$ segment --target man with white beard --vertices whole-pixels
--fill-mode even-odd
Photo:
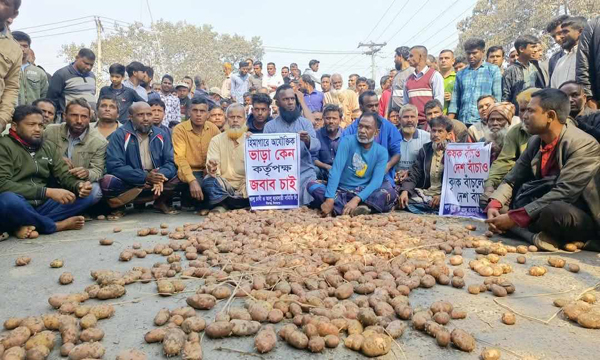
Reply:
[[[246,187],[246,178],[244,157],[245,153],[245,141],[244,137],[247,131],[245,112],[243,105],[235,103],[229,106],[226,111],[227,130],[211,139],[208,150],[206,170],[207,175],[202,182],[202,190],[207,197],[208,201],[214,212],[223,212],[227,210],[248,207],[249,203]]]
[[[326,185],[319,181],[313,181],[308,183],[308,190],[315,199],[314,205],[319,206],[324,215],[349,215],[354,216],[368,214],[372,212],[390,212],[395,205],[397,195],[391,183],[385,178],[388,153],[386,149],[374,141],[377,136],[381,127],[381,119],[375,112],[365,112],[359,121],[358,128],[356,135],[348,135],[341,139]]]
[[[323,105],[330,104],[334,104],[342,107],[343,113],[343,120],[340,125],[343,129],[353,122],[353,120],[360,116],[360,111],[357,93],[350,89],[342,89],[343,83],[343,77],[339,74],[333,74],[331,77],[331,90],[324,94]]]
[[[494,162],[500,153],[504,144],[504,140],[516,109],[512,103],[504,102],[502,103],[495,103],[488,109],[487,122],[483,129],[484,136],[480,139],[477,142],[492,143],[490,159],[490,164]]]
[[[401,181],[405,179],[408,174],[408,171],[415,161],[419,152],[425,144],[431,142],[429,132],[417,128],[418,120],[418,110],[416,106],[407,103],[400,111],[400,120],[399,127],[402,140],[400,153],[402,154],[401,158],[397,165],[396,181]]]

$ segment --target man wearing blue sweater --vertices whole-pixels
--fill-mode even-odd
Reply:
[[[379,212],[388,212],[394,207],[397,196],[390,182],[385,178],[388,159],[388,152],[385,148],[374,141],[378,134],[381,127],[381,119],[375,112],[365,112],[360,119],[355,136],[344,136],[340,142],[337,153],[330,171],[327,186],[318,181],[313,181],[308,184],[308,191],[314,198],[313,206],[319,206],[325,215],[329,215],[333,212],[337,215],[349,215],[353,216],[368,214],[372,211]]]

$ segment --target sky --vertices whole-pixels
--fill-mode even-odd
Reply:
[[[303,72],[311,59],[319,60],[321,73],[339,72],[345,77],[353,73],[372,78],[371,57],[360,53],[368,48],[356,48],[360,42],[387,43],[376,56],[376,82],[394,66],[393,55],[395,47],[406,45],[425,45],[431,54],[438,55],[440,50],[455,47],[458,41],[457,22],[470,15],[477,0],[322,0],[318,2],[294,2],[286,0],[238,1],[230,0],[225,2],[200,0],[24,0],[19,14],[10,29],[26,31],[32,38],[32,48],[36,54],[36,63],[52,73],[68,63],[58,55],[61,45],[73,42],[89,44],[97,37],[93,16],[100,16],[108,35],[117,20],[120,24],[138,22],[150,27],[152,22],[161,19],[172,22],[183,21],[197,25],[210,24],[219,33],[240,34],[248,39],[255,35],[261,37],[266,51],[262,63],[275,62],[279,71],[281,66],[296,62]]]

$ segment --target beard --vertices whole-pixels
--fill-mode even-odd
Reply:
[[[445,151],[448,141],[446,140],[438,142],[432,142],[432,146],[434,150],[435,151]]]
[[[402,69],[402,63],[399,63],[395,62],[395,68],[397,71],[401,71]]]
[[[401,127],[402,132],[404,133],[413,136],[417,129],[416,126],[409,125],[411,126],[405,126]]]
[[[504,139],[508,131],[508,126],[505,127],[495,132],[493,132],[486,127],[484,130],[485,142],[490,142],[494,145],[493,146],[501,149],[502,148],[504,143]]]
[[[233,140],[237,140],[241,138],[248,130],[246,124],[242,126],[230,127],[226,130],[224,131],[226,132],[229,139]]]
[[[150,131],[153,125],[151,124],[146,125],[138,124],[139,125],[135,125],[135,130],[143,134],[148,134]]]
[[[357,141],[361,144],[369,144],[373,142],[375,137],[375,136],[370,137],[372,138],[365,139],[361,139],[357,133]]]
[[[297,106],[294,110],[290,111],[286,110],[282,107],[279,108],[279,112],[281,117],[286,123],[290,124],[299,118],[301,114],[302,110],[300,106]]]

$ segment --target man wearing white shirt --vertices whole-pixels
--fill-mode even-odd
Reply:
[[[284,84],[284,81],[281,75],[276,73],[276,64],[270,61],[267,65],[267,74],[263,77],[263,81],[262,86],[269,89],[269,94],[273,99],[275,92],[278,87]]]
[[[144,101],[148,101],[148,95],[146,90],[140,83],[144,80],[146,75],[145,70],[145,66],[139,62],[135,61],[126,66],[126,71],[128,75],[128,79],[123,82],[123,86],[133,89]]]
[[[575,80],[575,73],[577,52],[578,48],[579,38],[587,22],[587,20],[583,17],[569,17],[562,22],[561,29],[563,40],[561,46],[564,52],[564,55],[558,59],[551,77],[550,87],[554,88],[558,88],[565,82]]]

